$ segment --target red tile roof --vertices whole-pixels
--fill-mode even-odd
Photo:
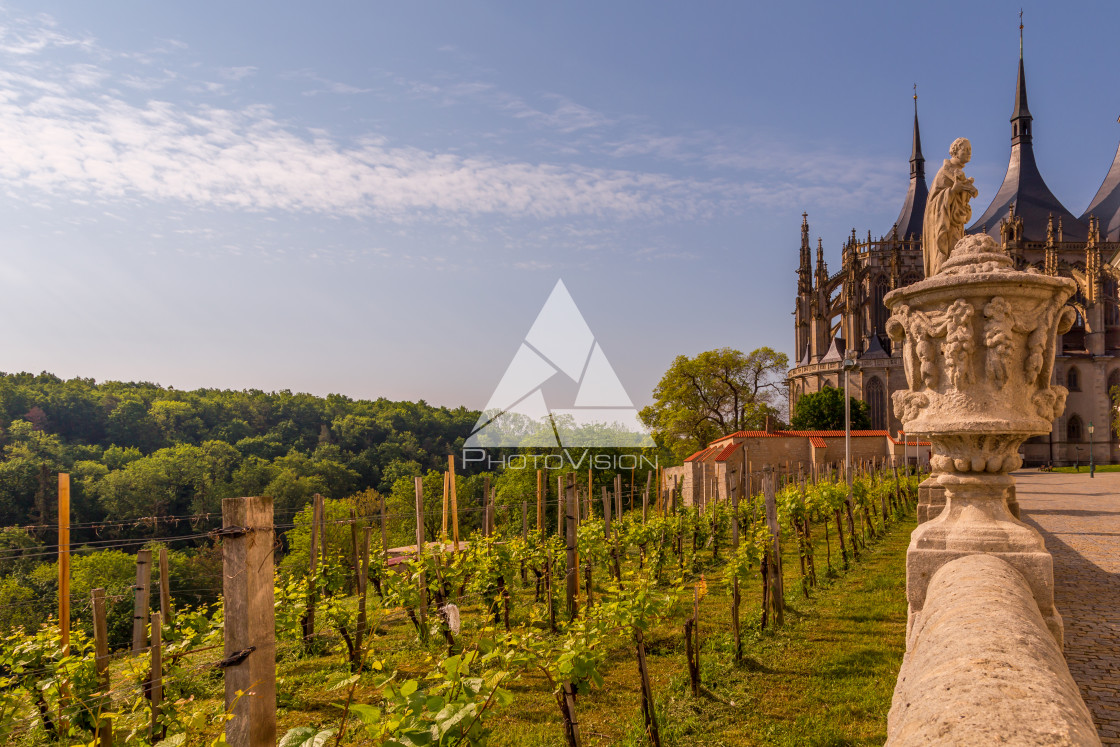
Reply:
[[[816,448],[827,448],[827,443],[822,438],[815,436],[811,436],[809,439],[812,446]]]
[[[725,447],[715,456],[713,461],[725,461],[739,448],[739,444],[730,444]]]
[[[719,447],[710,446],[691,455],[684,460],[686,462],[699,461],[703,461],[705,455]]]

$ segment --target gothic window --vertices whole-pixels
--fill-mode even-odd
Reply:
[[[1102,281],[1102,298],[1105,306],[1104,311],[1106,326],[1115,326],[1120,325],[1120,307],[1117,306],[1117,281],[1109,277],[1105,277]]]
[[[906,273],[902,278],[902,285],[907,286],[921,280],[921,276],[915,273]]]
[[[1075,443],[1081,442],[1083,437],[1083,431],[1082,422],[1079,416],[1075,414],[1072,415],[1067,423],[1066,434],[1066,441]]]
[[[1072,392],[1081,392],[1079,372],[1076,367],[1071,367],[1067,374],[1066,381],[1067,381],[1066,385],[1068,390]]]
[[[889,292],[889,283],[887,277],[880,276],[874,280],[873,291],[872,314],[872,329],[877,333],[882,333],[885,329],[887,317],[887,310],[883,301],[884,296]]]
[[[883,430],[887,428],[886,396],[882,380],[876,377],[871,377],[867,383],[865,395],[869,408],[871,425],[872,429]]]

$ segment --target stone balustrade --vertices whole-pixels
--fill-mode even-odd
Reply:
[[[1003,559],[989,554],[971,554],[941,566],[930,582],[922,615],[908,636],[907,656],[899,676],[888,721],[888,745],[958,745],[1005,744],[1028,745],[1100,745],[1096,729],[1058,646],[1040,612],[1027,579]]]

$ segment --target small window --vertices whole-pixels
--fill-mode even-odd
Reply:
[[[1079,376],[1079,370],[1075,367],[1071,367],[1067,374],[1067,389],[1072,392],[1077,392],[1081,391]]]
[[[1083,438],[1083,433],[1082,422],[1077,414],[1071,416],[1067,424],[1067,441],[1077,443],[1081,442]]]

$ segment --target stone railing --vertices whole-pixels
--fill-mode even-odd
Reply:
[[[1054,606],[1052,559],[1037,531],[1017,519],[1012,472],[1022,465],[1017,451],[1025,439],[1050,432],[1051,423],[1064,409],[1066,389],[1050,384],[1057,336],[1071,327],[1075,312],[1064,304],[1076,288],[1072,280],[1013,269],[1012,259],[987,234],[962,238],[934,276],[886,295],[889,335],[900,344],[908,389],[893,394],[895,411],[907,433],[927,434],[933,444],[932,475],[925,485],[920,526],[913,532],[907,555],[908,645],[889,721],[890,745],[968,744],[1099,744],[1092,722],[1061,656],[1063,621]]]
[[[977,554],[960,558],[940,567],[929,584],[924,611],[908,637],[907,656],[898,679],[888,723],[888,745],[1040,744],[1053,745],[1100,745],[1092,719],[1070,674],[1061,651],[1035,604],[1032,590],[1020,573],[1007,562],[993,555]]]

